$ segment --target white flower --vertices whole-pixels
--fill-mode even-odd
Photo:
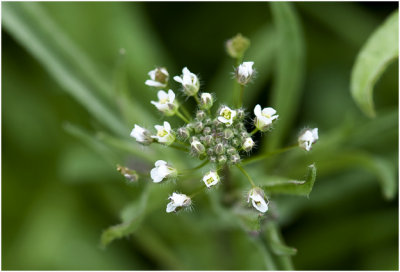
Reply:
[[[167,94],[164,90],[160,90],[157,95],[159,100],[158,102],[154,101],[151,101],[152,104],[156,106],[158,110],[165,114],[167,116],[171,116],[175,114],[178,108],[178,105],[176,100],[175,99],[175,93],[171,90],[169,90]]]
[[[167,213],[176,212],[177,210],[178,209],[182,207],[186,207],[191,205],[191,198],[184,194],[175,193],[175,191],[169,198],[170,201],[167,206],[166,211]]]
[[[264,131],[268,130],[269,127],[272,123],[275,120],[280,116],[278,115],[274,115],[276,114],[276,110],[270,107],[264,108],[262,111],[260,105],[256,105],[254,109],[254,113],[256,116],[255,121],[255,125],[259,130]]]
[[[266,213],[264,212],[268,211],[268,203],[265,201],[264,196],[264,192],[259,188],[252,188],[249,193],[247,202],[249,203],[251,198],[253,207],[257,209],[259,211],[263,213]]]
[[[236,70],[236,75],[238,82],[242,85],[243,85],[247,84],[250,80],[254,72],[254,70],[252,67],[254,63],[255,62],[242,62],[244,63],[240,64]]]
[[[215,171],[209,171],[203,178],[203,180],[206,186],[209,188],[212,186],[217,184],[220,180],[220,178],[217,172]]]
[[[308,129],[301,134],[298,139],[299,147],[300,147],[307,151],[310,151],[313,143],[315,143],[318,139],[318,128],[313,128],[315,129]]]
[[[255,143],[254,142],[251,137],[247,137],[249,138],[246,138],[242,146],[243,150],[244,150],[248,152],[249,151],[253,148]]]
[[[153,142],[153,140],[149,131],[135,124],[135,125],[130,134],[131,137],[135,138],[137,142],[144,145],[148,145]]]
[[[174,168],[168,165],[167,162],[166,162],[162,160],[159,160],[155,162],[155,168],[152,169],[150,173],[150,175],[154,183],[158,183],[162,181],[163,179],[168,178],[173,178],[177,176],[177,170]]]
[[[163,125],[164,126],[156,125],[155,124],[156,131],[157,129],[157,134],[150,137],[157,139],[158,142],[161,143],[168,145],[172,144],[175,140],[175,137],[171,130],[171,126],[170,125],[166,120]]]
[[[225,106],[223,107],[222,107],[219,113],[220,116],[218,118],[219,121],[226,124],[228,126],[232,125],[232,123],[237,114],[235,110],[231,110],[229,107]]]
[[[156,68],[148,73],[149,77],[150,75],[150,80],[146,80],[145,84],[152,87],[162,88],[166,87],[169,79],[169,75],[168,71],[164,68]]]
[[[197,76],[189,71],[187,67],[183,67],[182,73],[181,77],[177,76],[174,77],[174,80],[182,84],[184,93],[189,96],[191,96],[195,95],[199,91],[200,85],[199,81]]]

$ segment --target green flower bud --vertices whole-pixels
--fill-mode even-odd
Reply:
[[[190,136],[189,128],[188,130],[186,127],[182,127],[178,129],[177,132],[178,137],[183,140],[187,140]]]
[[[235,139],[232,140],[232,145],[235,147],[239,147],[241,144],[239,140],[235,138]]]
[[[196,116],[197,120],[203,121],[202,120],[206,117],[206,113],[202,110],[199,110],[198,112],[197,110]]]
[[[211,132],[211,128],[207,126],[207,128],[206,126],[203,130],[203,134],[206,135],[210,134]]]
[[[203,144],[199,141],[198,140],[196,137],[193,137],[191,143],[191,148],[192,150],[196,155],[200,155],[205,153],[205,148]]]
[[[212,135],[209,135],[205,136],[204,142],[207,146],[211,146],[214,142],[214,137]]]
[[[234,37],[230,39],[226,42],[226,50],[229,56],[236,59],[242,57],[250,45],[250,40],[239,33]]]
[[[194,126],[194,129],[196,133],[199,133],[203,130],[204,126],[202,122],[200,121],[198,122],[196,122]]]
[[[215,163],[217,160],[218,159],[214,156],[210,156],[212,157],[209,157],[210,162]]]
[[[215,152],[216,154],[220,154],[224,153],[225,149],[224,151],[224,147],[222,143],[218,143],[215,147]]]
[[[202,93],[200,97],[200,108],[206,110],[210,109],[213,105],[213,98],[211,94],[209,93]]]
[[[240,162],[240,158],[239,154],[235,154],[230,157],[230,162],[233,164],[238,164]]]
[[[239,120],[243,120],[245,116],[245,111],[242,109],[238,109],[237,112],[237,119]]]
[[[223,133],[223,137],[228,140],[232,138],[234,135],[233,131],[230,129],[225,129]]]
[[[214,150],[212,148],[208,148],[206,153],[207,153],[208,156],[210,156],[214,155]]]
[[[227,153],[230,155],[236,154],[237,152],[235,148],[233,147],[231,147],[227,149]]]
[[[218,163],[223,164],[225,164],[227,161],[227,157],[224,155],[220,155],[218,158]]]

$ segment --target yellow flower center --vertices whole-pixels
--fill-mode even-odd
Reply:
[[[164,104],[166,104],[168,102],[168,98],[162,98],[164,99],[160,99],[159,103]]]
[[[211,177],[206,180],[207,184],[210,184],[215,180]]]
[[[158,130],[157,135],[157,136],[162,137],[166,136],[168,133],[165,129],[161,129],[163,130]]]
[[[231,111],[230,111],[227,109],[225,109],[222,113],[222,115],[225,119],[230,120],[231,118]]]

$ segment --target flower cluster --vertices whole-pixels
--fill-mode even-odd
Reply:
[[[172,77],[180,85],[181,95],[193,98],[197,102],[197,107],[192,116],[183,104],[179,102],[176,93],[168,87],[168,92],[161,89],[167,89],[169,82],[169,74],[166,68],[156,68],[148,73],[150,79],[146,80],[145,84],[158,90],[158,101],[150,101],[160,113],[167,117],[176,116],[186,123],[178,128],[172,128],[169,122],[164,121],[162,125],[156,125],[154,133],[136,124],[130,135],[141,145],[160,144],[181,150],[200,160],[202,164],[195,168],[185,170],[195,171],[207,165],[211,166],[199,181],[203,182],[201,190],[211,188],[223,182],[220,176],[222,170],[234,166],[240,169],[247,177],[251,185],[247,195],[247,201],[260,213],[267,213],[269,201],[264,191],[257,186],[242,166],[243,159],[250,154],[256,145],[252,135],[258,132],[267,132],[272,129],[279,116],[274,108],[257,105],[253,108],[254,116],[249,116],[241,106],[232,107],[222,103],[214,112],[212,109],[215,103],[214,95],[209,92],[200,92],[200,82],[197,76],[186,67],[184,67],[181,75]],[[169,162],[158,160],[149,175],[154,183],[165,182],[169,180],[175,180],[184,176],[185,171],[179,171]],[[245,86],[253,78],[255,71],[252,60],[240,64],[235,70],[236,81],[241,88],[242,93]],[[173,192],[166,207],[166,213],[174,212],[192,205],[192,198],[196,193],[189,195]],[[318,128],[303,130],[298,139],[298,147],[310,152],[312,146],[318,139]],[[248,45],[247,41],[241,36],[237,36],[234,40],[228,41],[227,46],[231,56],[242,56]],[[120,167],[120,172],[133,181],[138,179],[136,172],[130,172],[126,169]],[[252,124],[252,131],[247,131],[246,124]]]

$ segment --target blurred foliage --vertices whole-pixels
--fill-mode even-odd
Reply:
[[[23,270],[148,269],[292,269],[366,269],[398,269],[398,195],[398,60],[374,74],[374,102],[377,115],[373,120],[364,116],[350,95],[350,76],[358,53],[373,46],[373,34],[397,8],[396,3],[169,3],[21,3],[2,4],[2,229],[2,268]],[[184,65],[200,75],[205,89],[215,92],[220,102],[231,100],[231,74],[234,63],[225,55],[224,41],[240,32],[252,41],[244,60],[253,60],[259,75],[246,91],[245,106],[251,111],[255,104],[272,105],[278,109],[280,120],[275,130],[260,147],[267,150],[293,144],[299,130],[306,126],[320,128],[320,140],[309,155],[297,149],[249,165],[249,172],[266,185],[278,176],[283,186],[291,186],[294,180],[304,180],[304,194],[308,194],[308,184],[315,182],[315,168],[311,167],[306,177],[307,167],[315,162],[318,173],[315,185],[308,198],[280,195],[271,197],[271,210],[258,237],[252,232],[260,223],[258,217],[239,206],[228,209],[219,200],[223,194],[218,190],[199,196],[192,212],[173,215],[165,213],[166,200],[172,189],[169,185],[153,186],[144,179],[135,185],[128,186],[115,169],[117,163],[132,165],[139,171],[148,171],[156,159],[168,157],[178,168],[197,165],[195,160],[182,160],[179,153],[162,148],[143,149],[127,136],[135,122],[150,127],[162,120],[149,102],[156,94],[143,86],[149,70],[158,65],[167,66],[171,75],[179,74]],[[237,171],[231,171],[231,185],[245,191],[243,178]],[[104,250],[100,247],[116,237],[123,237],[134,230],[132,235],[115,241]],[[183,189],[190,188],[189,181],[178,185]]]

